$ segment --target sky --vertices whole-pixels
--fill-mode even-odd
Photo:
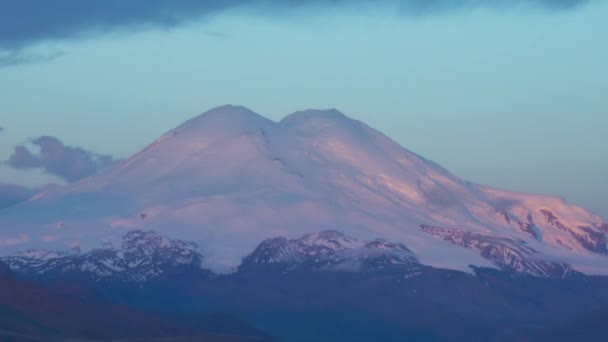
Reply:
[[[46,183],[69,183],[130,155],[184,121],[218,105],[241,104],[275,121],[292,112],[308,108],[334,108],[383,132],[403,146],[438,163],[458,175],[473,182],[521,191],[559,195],[608,219],[608,161],[606,157],[608,117],[608,43],[608,2],[597,0],[396,0],[392,1],[340,0],[328,1],[232,0],[219,3],[189,0],[111,1],[92,0],[85,6],[75,0],[48,2],[0,0],[0,153],[0,203],[28,195]]]

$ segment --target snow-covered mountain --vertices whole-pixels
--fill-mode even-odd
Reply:
[[[132,231],[123,236],[122,246],[116,247],[109,245],[83,253],[76,251],[68,253],[59,253],[46,250],[27,250],[16,255],[0,258],[0,263],[7,265],[12,271],[30,278],[39,278],[60,277],[67,274],[84,276],[93,280],[106,280],[128,282],[141,282],[189,270],[201,270],[204,266],[202,253],[196,244],[167,238],[154,232]],[[297,239],[275,238],[263,241],[251,254],[244,258],[240,268],[244,269],[261,265],[279,266],[283,272],[298,269],[306,269],[314,271],[345,271],[349,272],[374,271],[398,265],[415,266],[419,264],[412,252],[403,245],[391,243],[380,239],[367,242],[348,237],[341,233],[333,231],[324,231],[305,235]]]
[[[69,253],[58,253],[46,250],[28,250],[9,257],[0,258],[2,262],[6,263],[14,272],[32,277],[72,274],[84,275],[95,280],[106,279],[124,281],[146,281],[177,270],[192,269],[201,269],[202,257],[196,244],[182,241],[169,239],[153,232],[131,231],[124,235],[121,246],[117,247],[109,245],[83,253],[76,251]]]
[[[334,110],[311,110],[293,113],[279,122],[273,122],[243,107],[226,106],[213,109],[175,128],[141,151],[97,175],[66,187],[51,189],[20,205],[0,211],[0,252],[7,257],[26,250],[68,251],[75,247],[85,254],[110,244],[119,245],[126,232],[154,230],[164,237],[197,243],[204,254],[203,267],[222,272],[236,270],[244,257],[253,253],[262,241],[284,236],[287,240],[267,240],[282,246],[269,258],[282,257],[298,245],[293,239],[306,234],[335,230],[353,238],[339,237],[336,241],[342,245],[348,241],[390,241],[392,247],[405,246],[421,264],[470,272],[470,266],[519,268],[539,275],[575,271],[591,274],[608,274],[607,240],[608,226],[601,218],[581,208],[570,205],[558,197],[523,194],[481,186],[461,179],[434,163],[405,149],[375,130]],[[339,252],[328,258],[347,258]],[[366,249],[361,246],[345,250]]]
[[[418,264],[418,260],[410,250],[402,244],[391,243],[380,239],[372,241],[362,241],[348,237],[337,231],[323,231],[316,233],[311,233],[295,239],[289,239],[282,237],[265,240],[249,255],[243,261],[241,268],[250,267],[254,265],[278,265],[285,271],[303,268],[320,271],[373,271],[396,265],[407,265],[414,266]]]

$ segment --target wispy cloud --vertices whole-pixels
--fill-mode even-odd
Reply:
[[[0,246],[10,246],[22,244],[30,240],[29,236],[25,234],[19,234],[21,235],[5,238],[0,238]]]
[[[42,136],[32,140],[31,143],[39,149],[39,152],[32,152],[27,146],[23,145],[16,146],[8,161],[9,166],[18,169],[41,169],[50,174],[56,175],[69,182],[73,182],[95,174],[104,168],[112,164],[116,161],[113,157],[89,151],[79,147],[67,146],[57,138],[49,136]]]
[[[242,8],[252,9],[252,12],[270,15],[305,9],[324,12],[351,7],[365,8],[387,6],[398,8],[405,14],[430,14],[479,7],[486,7],[500,9],[527,6],[550,10],[575,8],[590,0],[307,0],[298,1],[288,0],[124,0],[57,0],[49,1],[27,0],[0,0],[0,49],[13,50],[41,41],[84,37],[119,29],[139,29],[149,27],[174,27],[190,21],[212,16],[228,10]],[[17,57],[16,61],[24,60]]]
[[[13,66],[27,64],[34,64],[46,62],[53,60],[63,55],[63,52],[56,52],[43,54],[30,52],[27,52],[21,49],[12,50],[0,51],[0,68]],[[0,132],[3,130],[0,126]]]

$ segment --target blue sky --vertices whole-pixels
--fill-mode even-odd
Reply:
[[[608,43],[608,4],[603,1],[515,1],[516,6],[504,1],[433,1],[436,7],[419,7],[419,0],[396,2],[338,1],[342,5],[326,6],[322,0],[293,9],[279,1],[234,1],[234,7],[215,9],[188,8],[185,0],[170,21],[154,12],[136,9],[132,17],[100,18],[90,12],[92,25],[66,20],[25,30],[16,25],[0,24],[0,160],[8,160],[15,146],[42,135],[57,137],[77,154],[81,149],[122,159],[187,119],[219,104],[242,104],[276,121],[292,111],[308,108],[336,108],[387,134],[405,147],[435,161],[470,181],[517,190],[561,195],[608,218],[608,167],[606,131],[608,124]],[[21,170],[6,165],[0,166],[0,182],[34,186],[62,179],[37,169]],[[26,12],[16,7],[15,17]],[[67,6],[74,1],[60,0]]]

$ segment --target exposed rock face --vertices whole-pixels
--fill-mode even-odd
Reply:
[[[538,241],[542,241],[542,234],[539,229],[536,225],[532,216],[530,212],[526,217],[526,221],[523,221],[516,217],[508,213],[504,212],[503,211],[503,215],[509,225],[512,221],[517,224],[521,231],[528,234]]]
[[[241,268],[251,267],[255,265],[276,265],[288,270],[299,268],[308,268],[314,270],[337,271],[367,271],[376,270],[397,265],[413,265],[418,263],[416,257],[406,246],[381,240],[367,241],[360,241],[335,231],[324,231],[317,233],[308,234],[296,239],[289,239],[282,237],[265,240],[248,256],[244,260]]]
[[[154,232],[130,231],[123,238],[121,248],[106,248],[94,249],[84,254],[72,253],[60,253],[43,250],[30,250],[14,256],[2,258],[14,272],[36,276],[48,275],[55,273],[81,273],[97,280],[108,278],[125,281],[145,281],[162,275],[176,269],[192,268],[201,269],[202,257],[197,250],[198,246],[194,243],[168,239]]]
[[[32,277],[64,274],[68,273],[85,275],[96,280],[115,280],[131,282],[144,282],[180,270],[201,270],[203,258],[194,243],[171,239],[161,236],[154,232],[132,231],[124,235],[121,248],[99,248],[83,254],[73,253],[61,253],[43,250],[32,250],[1,259],[15,272]],[[404,245],[381,240],[363,241],[348,237],[336,231],[324,231],[317,233],[308,234],[296,239],[287,239],[282,237],[265,240],[242,262],[241,269],[258,265],[269,265],[278,266],[286,271],[296,269],[306,269],[320,271],[340,271],[361,272],[379,270],[401,265],[418,265],[418,261],[412,252]]]
[[[603,254],[608,254],[607,244],[608,240],[605,233],[599,232],[595,230],[588,226],[579,226],[578,228],[583,232],[581,233],[571,231],[572,236],[584,247],[589,250],[596,253]]]
[[[577,226],[578,229],[573,229],[563,224],[555,214],[549,210],[545,209],[541,209],[540,211],[545,217],[549,224],[562,231],[567,232],[584,248],[592,252],[600,254],[608,254],[607,243],[608,245],[608,239],[606,236],[606,223],[602,223],[599,227],[595,229],[590,226]]]
[[[201,254],[196,244],[167,238],[154,232],[132,231],[123,236],[121,248],[99,248],[83,254],[75,253],[61,253],[43,250],[32,250],[0,259],[14,272],[32,277],[44,277],[66,274],[80,274],[95,280],[116,280],[124,282],[143,282],[160,277],[189,270],[205,271]],[[423,266],[413,252],[404,245],[383,240],[362,241],[335,231],[322,231],[291,239],[280,237],[264,240],[254,251],[243,259],[237,271],[243,271],[268,267],[286,272],[295,270],[324,271],[370,272],[394,269],[415,269]],[[496,235],[476,233],[465,230],[421,225],[422,231],[458,246],[477,251],[480,256],[505,271],[524,273],[540,277],[564,278],[572,272],[570,265],[546,259],[524,241]]]
[[[563,231],[567,231],[570,229],[560,222],[560,221],[552,212],[546,209],[542,209],[538,211],[544,215],[549,224],[550,224],[556,228]]]
[[[205,267],[218,273],[232,272],[263,240],[279,236],[300,236],[339,226],[347,236],[362,240],[378,238],[405,245],[429,266],[469,272],[471,266],[488,267],[487,260],[463,248],[452,248],[446,254],[443,242],[420,230],[420,224],[438,227],[465,228],[475,234],[486,234],[525,241],[541,254],[591,275],[608,275],[605,238],[608,228],[601,218],[558,197],[518,193],[467,182],[437,164],[402,147],[378,131],[335,110],[309,110],[293,113],[277,123],[241,106],[224,106],[213,109],[170,130],[141,151],[93,176],[71,184],[47,189],[23,203],[0,211],[0,257],[13,256],[24,250],[67,250],[78,245],[70,255],[87,254],[107,241],[119,241],[126,231],[152,229],[161,234],[184,241],[205,241]],[[94,265],[100,274],[112,271],[103,265]],[[105,250],[100,253],[111,259],[120,258]],[[122,268],[119,263],[111,262],[112,267]]]
[[[487,234],[475,233],[466,230],[435,227],[425,225],[421,225],[421,229],[425,232],[440,238],[453,244],[478,251],[482,257],[490,261],[500,268],[506,270],[526,273],[542,277],[566,277],[571,271],[570,265],[562,263],[558,263],[547,260],[543,260],[537,252],[526,244],[524,240],[516,240],[508,237],[504,237]]]

